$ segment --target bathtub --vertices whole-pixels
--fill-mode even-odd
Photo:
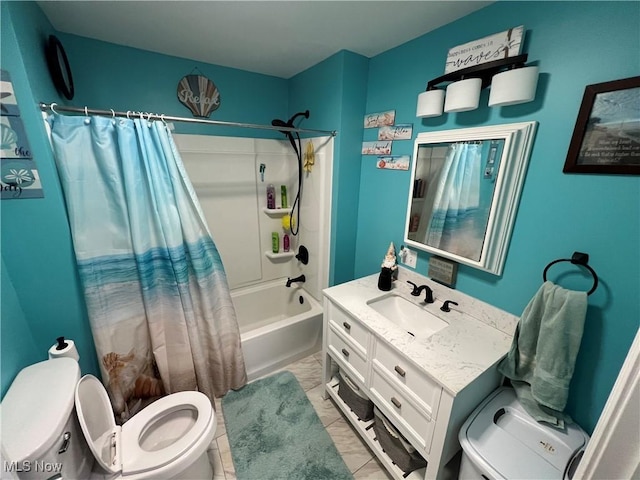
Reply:
[[[247,374],[250,381],[254,379],[270,373],[292,362],[321,350],[322,342],[322,321],[323,315],[322,306],[301,287],[293,285],[289,288],[285,286],[286,278],[253,286],[235,289],[231,293],[239,326]]]

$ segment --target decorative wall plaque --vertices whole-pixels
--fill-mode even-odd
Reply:
[[[22,120],[9,73],[4,70],[0,70],[0,199],[9,199],[40,198],[44,196],[36,165],[33,158]]]
[[[220,107],[220,94],[215,84],[209,79],[203,75],[189,74],[182,78],[178,84],[177,89],[177,94],[179,101],[185,105],[192,113],[195,117],[206,118],[215,110]]]

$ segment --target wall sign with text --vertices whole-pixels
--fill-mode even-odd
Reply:
[[[0,70],[0,199],[40,198],[44,197],[38,173],[26,135],[9,73],[4,70]]]
[[[522,45],[524,34],[524,26],[523,25],[470,42],[455,47],[449,50],[446,61],[445,70],[445,74],[466,68],[501,59],[520,55],[522,49]]]

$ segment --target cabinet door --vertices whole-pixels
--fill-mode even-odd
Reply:
[[[378,369],[384,371],[388,377],[394,380],[396,389],[403,390],[410,396],[412,396],[432,419],[436,419],[438,410],[442,389],[439,385],[424,373],[419,368],[390,346],[379,340],[375,344],[374,364]]]

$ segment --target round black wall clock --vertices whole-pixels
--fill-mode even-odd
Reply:
[[[67,99],[71,100],[74,95],[74,87],[72,75],[67,56],[61,43],[56,36],[50,34],[45,50],[48,67],[55,86],[59,92],[63,94]]]

